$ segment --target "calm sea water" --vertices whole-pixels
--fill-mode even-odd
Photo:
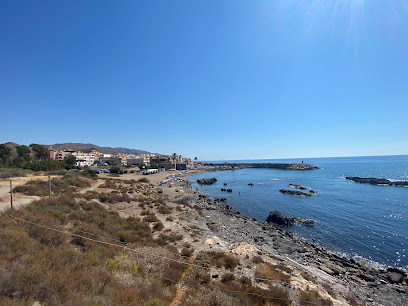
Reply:
[[[206,177],[217,177],[217,183],[207,186],[193,185],[212,198],[225,196],[232,205],[243,213],[264,221],[271,210],[278,210],[287,215],[294,217],[315,219],[318,223],[313,227],[296,225],[289,230],[316,244],[361,260],[363,259],[374,266],[378,264],[390,266],[408,267],[408,187],[376,186],[356,183],[344,179],[345,176],[375,177],[399,180],[408,180],[408,156],[381,156],[377,157],[318,158],[310,159],[302,159],[306,162],[322,168],[321,170],[305,171],[292,171],[272,169],[246,169],[203,173],[189,177],[190,181]],[[282,188],[290,189],[291,183],[310,187],[318,193],[315,197],[302,198],[283,194],[277,191]],[[285,160],[248,160],[235,162],[302,162],[298,159],[287,159]],[[221,192],[224,183],[228,183],[227,188],[233,188],[233,193]],[[257,183],[249,187],[248,183]]]

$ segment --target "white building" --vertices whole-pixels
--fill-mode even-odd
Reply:
[[[76,166],[84,167],[85,166],[91,166],[94,164],[95,160],[95,154],[91,153],[86,153],[78,151],[71,154],[76,157]]]

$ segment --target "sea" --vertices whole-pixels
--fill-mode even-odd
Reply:
[[[368,266],[377,268],[392,267],[408,268],[408,187],[380,186],[356,183],[345,179],[346,176],[386,178],[393,180],[408,180],[408,155],[401,156],[343,157],[327,158],[240,160],[221,162],[292,163],[306,162],[322,169],[316,170],[298,171],[271,169],[259,169],[249,168],[245,169],[200,173],[189,177],[188,180],[194,182],[200,178],[215,177],[218,181],[212,185],[199,185],[195,183],[193,187],[213,198],[227,198],[229,204],[243,213],[260,221],[265,221],[270,211],[279,210],[282,214],[303,219],[312,219],[317,222],[313,227],[297,224],[287,230],[292,232],[300,239],[304,239],[331,252],[337,253],[356,260],[360,262],[364,261]],[[300,197],[279,193],[280,188],[291,189],[288,184],[298,184],[309,187],[318,193],[311,197]],[[220,188],[232,188],[232,193],[222,192]],[[249,186],[249,182],[256,185]]]

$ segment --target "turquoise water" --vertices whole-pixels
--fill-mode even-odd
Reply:
[[[193,185],[212,197],[226,197],[229,203],[242,212],[263,222],[271,210],[279,210],[284,214],[294,217],[315,219],[318,223],[313,227],[296,225],[289,230],[318,245],[367,261],[374,265],[379,264],[389,266],[408,267],[408,188],[359,184],[344,179],[345,176],[378,177],[399,180],[408,180],[408,156],[381,156],[377,157],[358,157],[302,159],[306,162],[322,168],[321,170],[305,171],[292,171],[272,169],[246,169],[203,173],[189,177],[190,181],[206,177],[216,177],[219,182],[208,186]],[[317,192],[316,196],[304,198],[283,194],[277,191],[282,188],[290,189],[291,183],[310,187]],[[298,159],[287,159],[285,160],[249,160],[233,162],[302,162]],[[224,183],[228,183],[227,188],[233,188],[233,193],[221,192]],[[249,187],[248,183],[257,183]]]

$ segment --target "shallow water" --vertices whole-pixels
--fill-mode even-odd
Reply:
[[[378,263],[382,265],[408,267],[408,187],[376,186],[357,183],[343,179],[345,176],[378,177],[399,180],[408,180],[408,156],[381,156],[379,157],[360,157],[304,159],[304,163],[310,163],[323,169],[310,171],[294,171],[271,169],[248,169],[202,173],[189,177],[190,181],[206,177],[216,177],[218,181],[214,185],[193,186],[212,197],[226,197],[229,203],[242,212],[261,221],[265,220],[271,210],[278,210],[287,215],[294,217],[315,219],[317,223],[313,228],[297,224],[290,230],[319,245],[355,257],[364,259],[374,265]],[[317,192],[316,196],[304,198],[283,194],[277,191],[282,188],[291,189],[288,184],[298,184],[310,187]],[[233,161],[236,162],[302,162],[298,160],[288,160],[275,160]],[[224,183],[228,183],[227,188],[233,188],[233,193],[221,192]],[[248,183],[257,183],[249,187]]]

